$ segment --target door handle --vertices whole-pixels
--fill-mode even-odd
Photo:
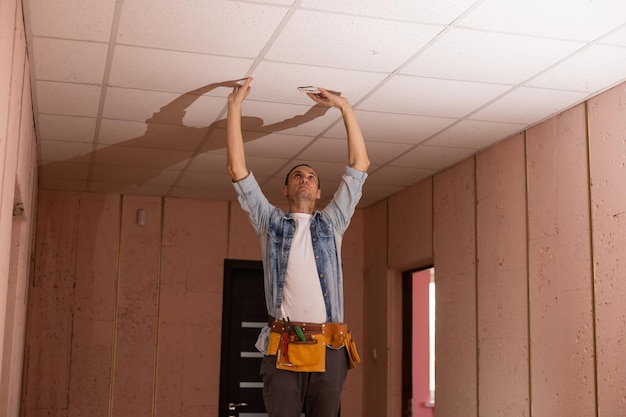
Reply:
[[[247,406],[248,404],[244,402],[240,403],[232,403],[232,402],[228,404],[229,414],[228,412],[229,417],[235,417],[237,414],[237,410],[238,408]]]

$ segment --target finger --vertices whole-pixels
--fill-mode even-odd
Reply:
[[[249,86],[251,83],[253,79],[253,77],[249,77],[245,78],[244,85],[243,83],[242,87],[249,87]]]

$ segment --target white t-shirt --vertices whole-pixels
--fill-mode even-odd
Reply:
[[[294,321],[313,323],[326,323],[326,311],[319,277],[314,257],[310,229],[312,215],[303,213],[291,213],[297,222],[295,234],[292,243],[287,267],[283,301],[281,307],[283,315],[282,319]]]

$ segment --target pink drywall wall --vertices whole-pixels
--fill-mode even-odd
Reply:
[[[389,339],[393,337],[389,324],[389,283],[387,277],[387,202],[379,202],[368,208],[365,213],[364,242],[365,240],[364,273],[364,322],[367,326],[364,336],[363,347],[360,352],[364,370],[363,397],[363,416],[384,416],[389,415],[388,408],[392,405],[386,400],[389,396],[390,385],[394,383],[388,375],[390,360]]]
[[[394,306],[401,302],[393,290],[401,274],[388,272],[426,267],[431,259],[436,267],[437,297],[436,417],[522,415],[565,415],[609,417],[626,415],[626,350],[624,344],[626,337],[626,270],[621,259],[626,243],[626,93],[626,82],[543,122],[439,174],[422,184],[365,210],[366,279],[365,300],[373,309],[365,314],[392,323]],[[371,408],[391,410],[401,390],[400,379],[386,380],[385,405],[381,405],[379,391],[367,383],[367,372],[364,397],[366,416],[384,415],[366,412]],[[397,355],[401,336],[374,328],[375,337],[366,333],[366,340],[386,338],[386,351]],[[432,204],[434,214],[432,236],[419,224],[428,216],[420,206]],[[433,240],[432,254],[424,244],[411,242]],[[423,191],[432,180],[432,199]],[[385,248],[380,242],[385,234],[389,240]],[[380,370],[370,375],[383,379]],[[395,372],[390,364],[387,379]],[[372,302],[385,296],[386,303]],[[379,251],[388,251],[387,260]]]
[[[522,416],[529,411],[528,382],[528,308],[526,239],[526,191],[524,145],[523,135],[518,135],[477,156],[476,161],[477,214],[476,221],[477,251],[477,297],[478,347],[480,354],[478,358],[479,416],[511,415]]]
[[[596,408],[595,397],[593,307],[591,252],[591,229],[589,219],[589,182],[588,177],[586,116],[585,105],[579,105],[527,131],[529,311],[530,315],[531,397],[534,411],[543,415],[593,415]]]
[[[589,101],[588,108],[590,174],[592,240],[592,264],[595,288],[594,319],[596,339],[597,369],[597,381],[599,417],[621,416],[626,415],[626,268],[624,261],[626,242],[626,84],[623,84]]]
[[[24,335],[26,324],[26,300],[29,287],[28,283],[31,272],[32,242],[35,213],[37,162],[29,76],[29,63],[27,59],[21,2],[17,0],[1,0],[0,5],[0,334],[2,338],[0,344],[0,416],[18,416],[19,411],[24,349]],[[24,211],[18,215],[12,214],[15,203],[20,203]]]
[[[434,186],[434,246],[437,296],[436,311],[436,391],[435,412],[437,416],[459,416],[470,417],[477,416],[476,400],[478,387],[477,360],[476,284],[475,183],[475,164],[473,159],[469,159],[435,177]]]
[[[23,412],[25,417],[42,416],[80,417],[85,415],[195,417],[216,416],[218,411],[223,271],[224,259],[234,254],[238,259],[258,259],[258,242],[251,226],[236,203],[229,202],[50,191],[40,191],[36,268],[30,304],[27,375]],[[358,210],[344,239],[344,255],[346,318],[358,343],[363,339],[363,213]],[[363,367],[349,372],[342,403],[342,416],[362,416]],[[136,222],[138,210],[146,210],[146,224],[142,226]]]
[[[406,269],[417,265],[426,266],[432,263],[432,232],[433,228],[432,211],[432,181],[427,180],[416,184],[392,196],[388,200],[389,211],[394,213],[394,220],[388,224],[389,229],[388,266],[395,269]]]

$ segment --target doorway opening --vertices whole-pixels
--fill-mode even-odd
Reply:
[[[434,417],[435,399],[435,269],[431,267],[426,269],[406,271],[402,275],[402,316],[403,323],[402,352],[403,368],[402,373],[403,415],[407,417]]]

